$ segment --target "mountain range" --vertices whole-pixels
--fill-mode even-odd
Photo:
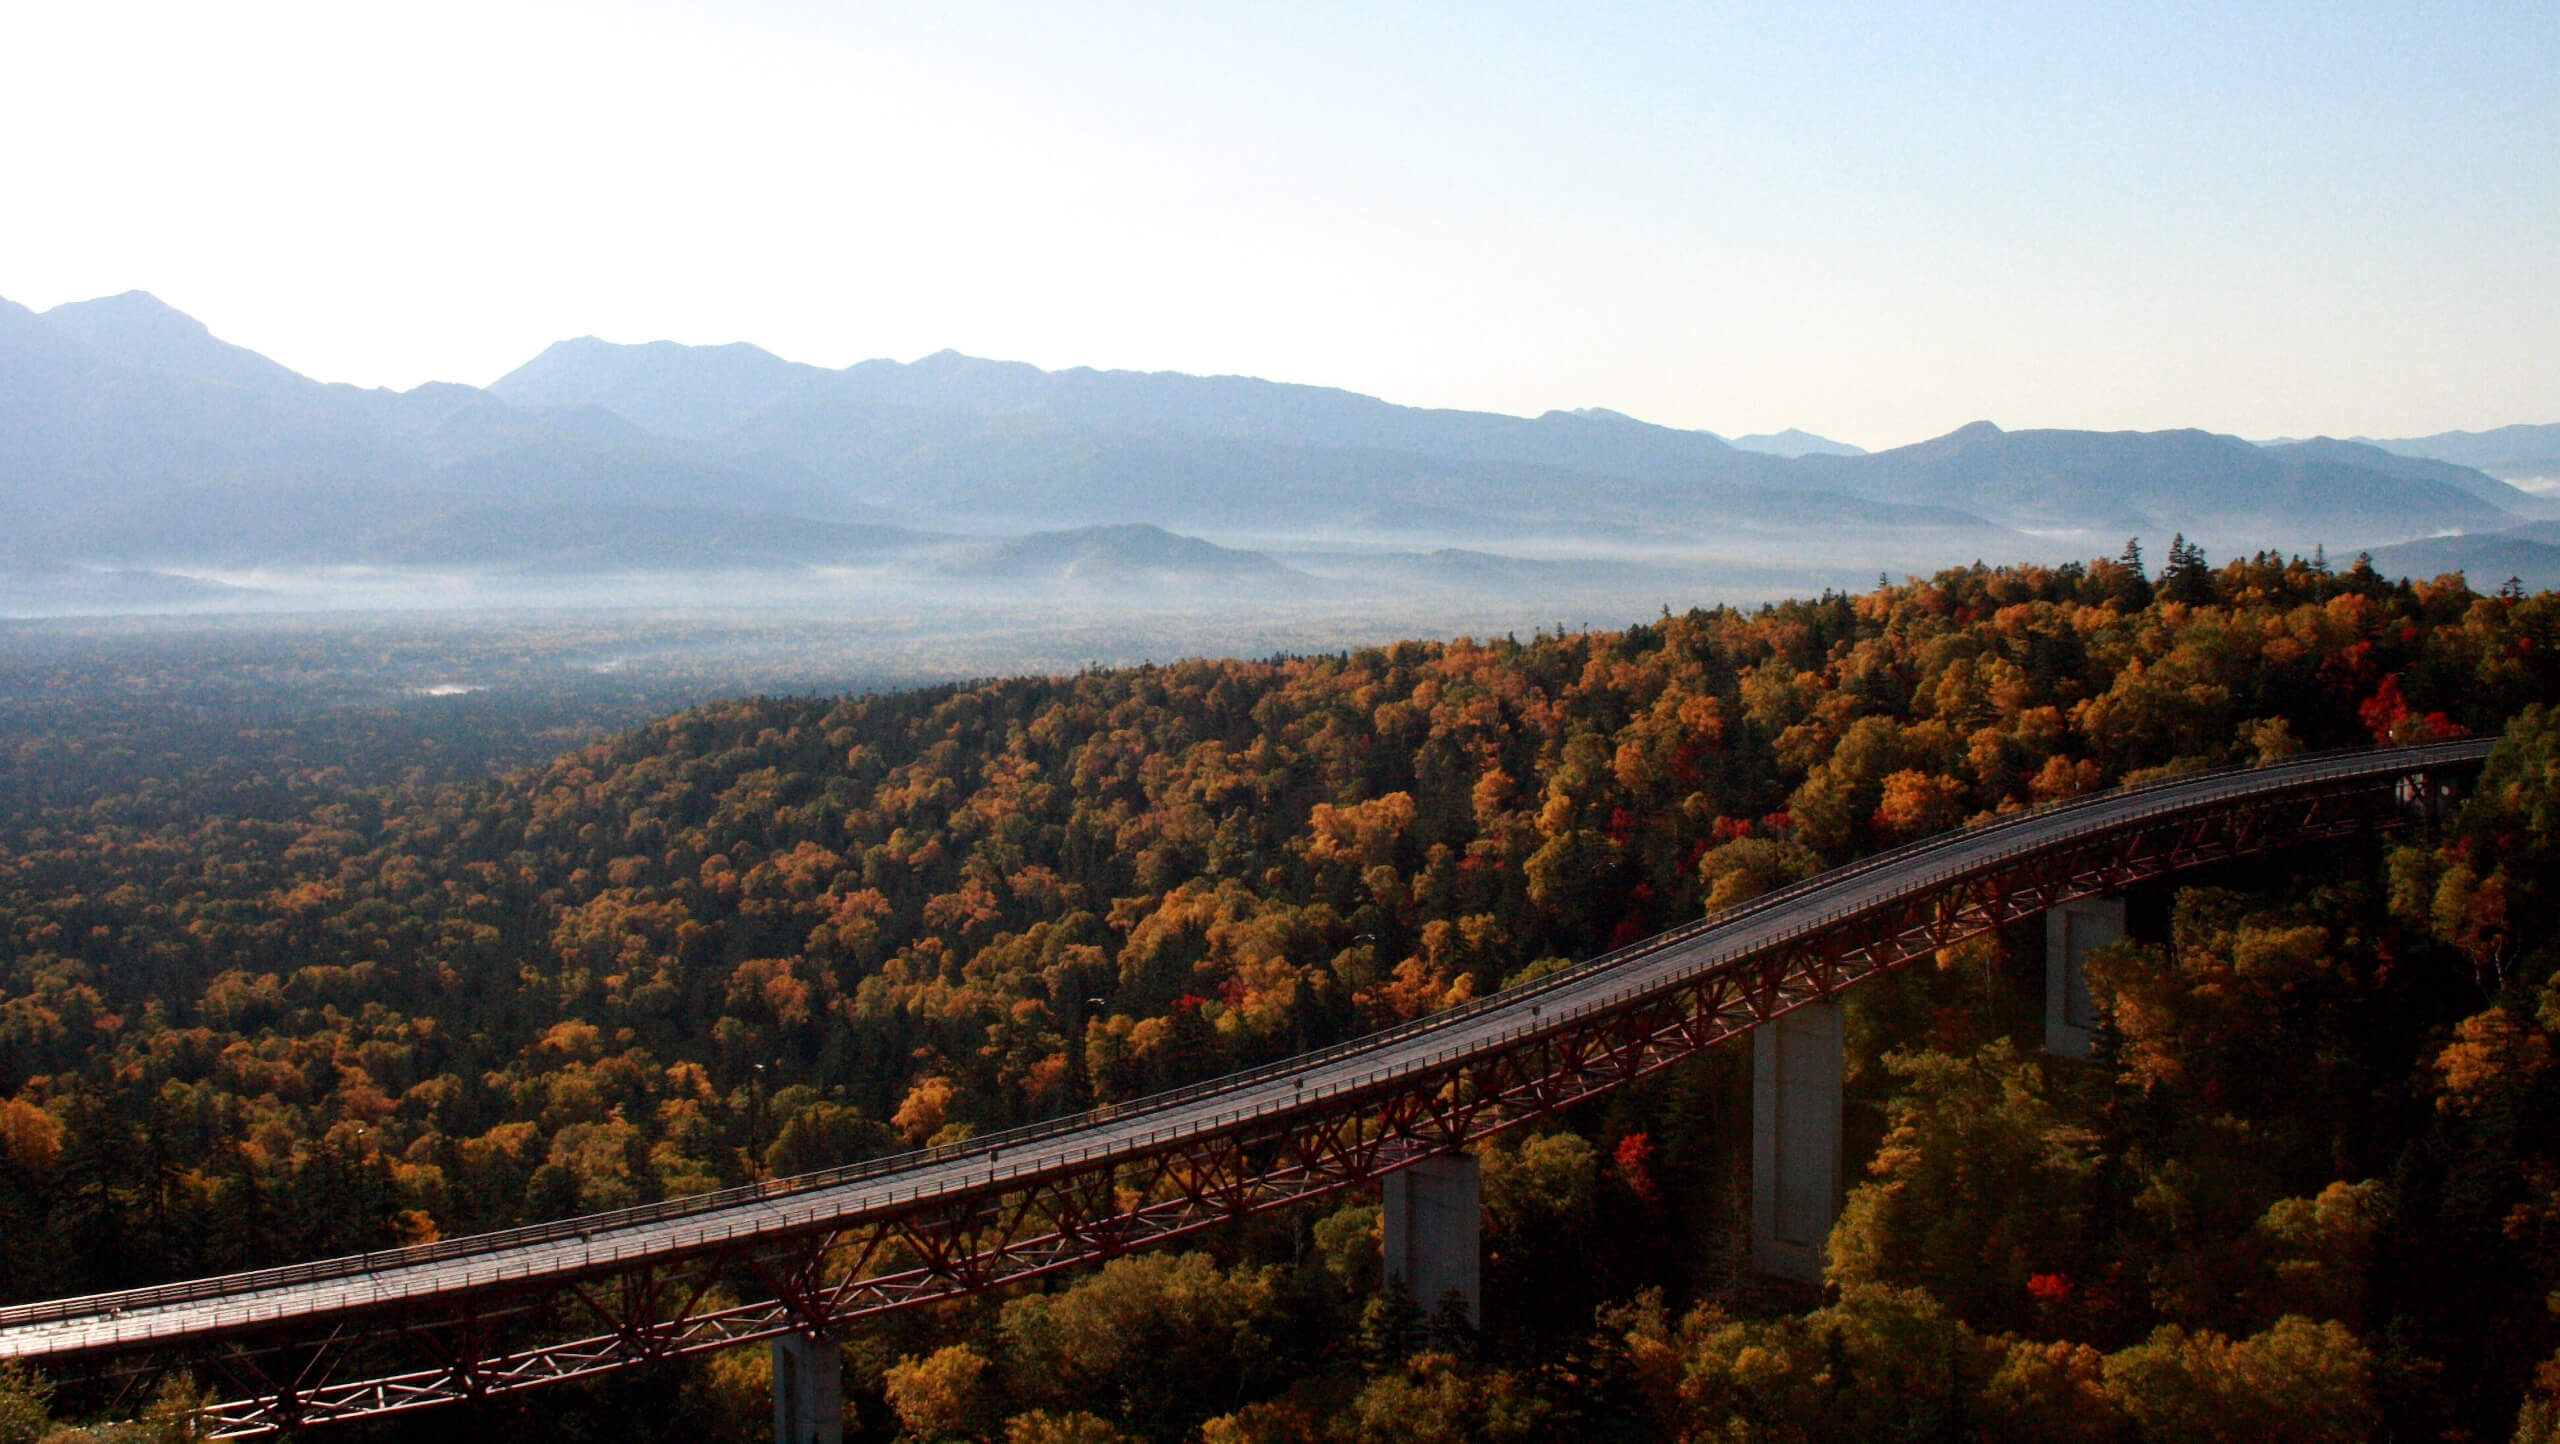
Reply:
[[[2515,482],[2542,484],[2537,489],[2545,492],[2560,490],[2560,423],[2537,425],[2512,425],[2484,432],[2453,431],[2419,438],[2375,441],[2372,445],[2400,454],[2449,462]]]
[[[485,389],[439,382],[401,393],[318,382],[220,338],[145,292],[34,311],[0,300],[0,561],[180,570],[328,564],[592,570],[871,565],[924,557],[936,574],[1225,578],[1265,572],[1125,531],[1143,524],[1248,550],[1345,544],[1506,549],[1550,557],[1709,554],[1773,564],[2022,555],[2047,542],[2072,555],[2178,531],[2219,547],[2349,547],[2510,530],[2560,510],[2482,468],[2535,457],[2560,426],[2381,443],[2322,440],[2261,445],[2205,432],[2004,431],[1985,421],[1920,444],[1870,454],[1796,430],[1731,440],[1590,408],[1528,417],[1407,407],[1342,390],[1238,377],[1041,368],[950,353],[824,370],[749,347],[561,341]]]

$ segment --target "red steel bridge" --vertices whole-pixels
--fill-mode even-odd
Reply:
[[[2302,759],[2098,794],[1900,847],[1557,973],[1412,1023],[1203,1084],[921,1152],[706,1195],[411,1247],[105,1294],[0,1308],[0,1354],[59,1372],[189,1367],[226,1397],[205,1418],[210,1437],[235,1437],[461,1402],[762,1339],[825,1334],[872,1315],[1023,1281],[1362,1184],[1646,1075],[1900,964],[2071,900],[2236,856],[2429,820],[2457,778],[2479,768],[2492,744],[2475,740]]]

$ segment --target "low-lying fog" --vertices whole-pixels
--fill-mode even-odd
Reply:
[[[1972,536],[1846,535],[1834,556],[1775,555],[1746,537],[1721,548],[1661,537],[1506,551],[1240,534],[1207,540],[1136,526],[994,538],[952,538],[877,561],[713,570],[632,570],[410,566],[68,567],[0,575],[0,706],[68,692],[304,713],[326,708],[473,708],[566,705],[586,725],[620,725],[707,698],[753,692],[822,693],[1208,656],[1254,657],[1328,651],[1401,640],[1619,626],[1700,605],[1761,602],[1872,586],[1878,576],[1973,561]],[[1897,566],[1884,558],[1921,540],[1935,553]],[[2055,542],[2056,559],[2093,549]]]
[[[1199,538],[1135,524],[1001,537],[942,537],[888,554],[754,566],[665,568],[571,562],[499,566],[420,563],[237,565],[171,562],[0,569],[0,617],[255,616],[436,613],[481,619],[558,612],[631,614],[633,621],[678,615],[976,631],[1007,612],[1085,629],[1124,620],[1151,630],[1166,618],[1257,637],[1272,629],[1333,639],[1348,625],[1366,639],[1609,624],[1715,603],[1745,604],[1871,585],[1879,574],[1901,575],[1974,560],[2060,560],[2118,548],[2122,538],[1843,527],[1822,546],[1739,531],[1719,540],[1672,533],[1604,538],[1361,536],[1276,535],[1246,531]]]

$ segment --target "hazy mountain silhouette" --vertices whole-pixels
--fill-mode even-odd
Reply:
[[[2513,576],[2531,590],[2560,589],[2560,522],[2545,521],[2497,532],[2428,538],[2371,548],[2374,565],[2387,575],[2427,579],[2450,572],[2462,571],[2473,588],[2486,593]]]
[[[2432,470],[2373,448],[2323,442],[2270,450],[2206,433],[2005,432],[1985,422],[1929,442],[1872,455],[1796,431],[1755,438],[1749,451],[1707,433],[1658,427],[1600,408],[1525,418],[1401,407],[1344,391],[1239,378],[1081,369],[1057,372],[943,352],[910,364],[876,360],[828,372],[730,348],[619,347],[586,340],[553,347],[491,389],[523,404],[577,401],[607,407],[639,424],[784,455],[813,471],[872,481],[875,502],[901,495],[1050,523],[1142,515],[1192,525],[1389,521],[1399,508],[1424,507],[1464,534],[1625,523],[1639,516],[1710,527],[1818,524],[1950,526],[1975,520],[2042,531],[2177,531],[2241,544],[2495,528],[2535,509],[2523,493],[2485,476]],[[721,407],[677,412],[663,398],[717,394]]]
[[[46,325],[116,365],[163,371],[210,383],[299,398],[323,389],[322,385],[252,351],[218,339],[201,322],[169,306],[148,293],[136,290],[114,296],[60,305],[41,314]]]
[[[1829,439],[1792,427],[1776,433],[1755,433],[1730,438],[1730,444],[1740,450],[1788,458],[1807,455],[1856,456],[1868,454],[1863,448]]]
[[[788,462],[651,434],[598,407],[521,410],[469,386],[429,385],[404,393],[321,384],[216,339],[191,319],[138,291],[44,314],[0,301],[0,520],[22,556],[40,539],[53,556],[134,558],[133,538],[156,529],[172,547],[226,551],[247,537],[311,533],[296,554],[327,546],[323,525],[339,525],[388,493],[443,493],[565,508],[639,506],[862,519],[861,511]]]
[[[0,301],[0,535],[17,562],[104,562],[126,567],[303,562],[581,568],[794,565],[877,558],[927,545],[926,532],[1078,534],[1065,573],[1217,574],[1160,528],[1234,536],[1400,541],[1428,548],[1509,539],[1606,549],[1710,550],[1776,566],[1845,560],[1847,541],[1897,559],[2025,553],[2017,528],[2117,541],[2128,532],[2280,547],[2508,528],[2535,504],[2505,484],[2458,466],[2330,440],[2266,448],[2203,433],[2004,432],[1988,423],[1872,456],[1797,431],[1747,439],[1763,451],[1593,408],[1530,418],[1405,407],[1345,391],[1236,377],[1039,368],[942,352],[911,364],[877,360],[831,372],[750,347],[562,341],[487,390],[444,383],[398,392],[319,383],[227,342],[143,292],[33,311]],[[1038,569],[1052,538],[1003,564]]]
[[[707,439],[721,436],[745,418],[814,379],[830,374],[819,368],[787,361],[746,343],[697,347],[664,341],[625,346],[587,337],[558,342],[489,388],[490,394],[513,404],[531,407],[590,406],[608,410],[646,429],[667,436]]]
[[[1860,494],[1967,507],[1998,522],[2024,529],[2156,534],[2177,530],[2228,542],[2382,535],[2509,526],[2518,518],[2481,495],[2504,493],[2523,505],[2523,495],[2485,476],[2460,486],[2370,448],[2338,449],[2335,444],[2268,448],[2197,430],[2107,433],[2054,430],[2007,432],[1985,420],[1927,442],[1853,458],[1807,456],[1796,463],[1807,475]]]
[[[968,517],[995,528],[1060,528],[1144,518],[1172,526],[1341,536],[1438,532],[1474,536],[1589,534],[1624,525],[1682,528],[1801,528],[1807,520],[1807,498],[1783,476],[1734,482],[1572,469],[1529,461],[1499,461],[1333,445],[1219,438],[1179,430],[1148,433],[1075,424],[1041,412],[964,413],[901,405],[853,404],[810,389],[770,406],[736,436],[811,472],[841,477],[852,496],[877,506],[900,508],[918,524]],[[1981,528],[1980,520],[1956,509],[1833,494],[1814,503],[1835,525]]]
[[[2430,458],[2477,470],[2506,480],[2536,480],[2560,483],[2560,423],[2512,425],[2482,432],[2452,431],[2425,437],[2374,441],[2373,446],[2406,456]]]
[[[1267,587],[1302,577],[1262,553],[1221,547],[1197,538],[1173,534],[1149,523],[1089,527],[1037,534],[973,548],[946,561],[941,569],[955,576],[1076,587],[1178,586]]]
[[[2306,441],[2269,444],[2262,449],[2277,457],[2329,463],[2411,479],[2420,479],[2447,484],[2502,509],[2528,515],[2560,515],[2548,499],[2538,498],[2470,466],[2393,451],[2375,443],[2318,438]]]
[[[1588,473],[1766,485],[1784,479],[1778,460],[1736,450],[1711,433],[1659,427],[1606,410],[1552,411],[1533,419],[1487,413],[1406,407],[1338,389],[1238,377],[1073,369],[1055,372],[944,351],[909,364],[874,359],[838,371],[748,362],[733,347],[613,346],[592,339],[559,343],[491,386],[492,395],[527,406],[586,403],[605,406],[647,428],[702,439],[746,440],[793,451],[792,429],[833,411],[887,407],[1035,421],[1107,432],[1395,452],[1432,458],[1557,466]],[[670,404],[669,397],[719,397],[718,404]]]

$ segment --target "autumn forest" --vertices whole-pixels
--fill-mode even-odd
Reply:
[[[1419,1017],[1899,842],[2125,782],[2328,749],[2467,735],[2503,738],[2479,784],[2441,829],[2274,854],[2136,892],[2129,938],[2093,961],[2097,1056],[2044,1054],[2041,928],[1977,938],[1848,997],[1850,1189],[1819,1292],[1754,1277],[1747,1266],[1750,1050],[1727,1048],[1487,1147],[1482,1327],[1443,1328],[1382,1281],[1377,1199],[1352,1196],[1038,1284],[890,1317],[846,1341],[847,1438],[1049,1444],[1407,1440],[2560,1440],[2560,598],[2265,554],[2216,566],[2182,542],[2155,572],[2137,552],[2077,565],[1971,569],[1767,607],[1667,613],[1642,625],[698,706],[634,726],[570,711],[473,722],[514,742],[464,746],[391,716],[210,726],[143,707],[8,697],[0,731],[0,1302],[52,1297],[431,1239],[799,1173],[1138,1096]],[[762,1347],[326,1437],[750,1440],[770,1429]],[[125,1425],[96,1382],[0,1368],[0,1443],[185,1437],[184,1382]]]

